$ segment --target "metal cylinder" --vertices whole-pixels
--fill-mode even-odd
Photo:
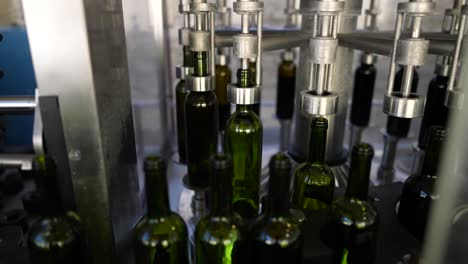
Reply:
[[[329,122],[329,126],[327,138],[326,159],[330,164],[340,164],[346,160],[346,154],[343,147],[343,141],[345,128],[348,96],[348,91],[352,91],[353,77],[352,67],[354,50],[347,48],[339,47],[337,53],[336,72],[341,73],[334,76],[334,84],[330,91],[337,93],[339,97],[336,114],[325,116]],[[308,44],[301,45],[300,52],[296,85],[296,95],[295,112],[293,120],[293,134],[289,150],[290,155],[297,161],[302,161],[306,159],[310,134],[310,119],[303,115],[300,108],[301,92],[308,87],[309,52]],[[343,16],[340,21],[340,33],[346,33],[356,30],[357,22],[357,17],[353,16]],[[314,26],[314,16],[304,16],[302,19],[302,29],[307,32],[312,33]],[[362,6],[362,0],[348,0],[345,5],[345,12],[351,13]],[[300,9],[312,6],[315,1],[311,0],[302,0]]]
[[[5,114],[10,114],[29,113],[34,112],[34,110],[36,106],[36,101],[34,96],[17,96],[13,97],[9,96],[7,97],[0,97],[0,113]]]

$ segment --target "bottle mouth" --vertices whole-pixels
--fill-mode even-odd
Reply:
[[[366,143],[360,143],[354,147],[352,152],[352,156],[362,157],[371,158],[374,156],[374,150],[372,146],[370,144]]]
[[[165,162],[161,157],[157,156],[149,156],[145,159],[144,166],[144,170],[147,171],[161,170],[165,171],[166,170],[166,166]]]
[[[312,126],[322,128],[328,128],[328,120],[326,118],[322,117],[316,117],[312,119]]]
[[[218,170],[223,170],[228,169],[232,167],[232,163],[231,158],[228,154],[222,153],[215,153],[210,159],[210,164],[213,169]]]
[[[283,153],[280,153],[273,155],[270,161],[269,167],[270,165],[270,170],[285,169],[291,169],[292,165],[290,158],[285,154]]]

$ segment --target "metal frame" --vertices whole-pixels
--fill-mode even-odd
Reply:
[[[58,0],[22,0],[37,81],[41,96],[58,96],[71,175],[76,201],[76,208],[85,224],[89,253],[92,263],[130,263],[132,255],[130,251],[131,231],[141,212],[138,179],[135,173],[136,157],[127,65],[123,18],[121,0],[97,0],[93,1],[77,0],[62,1]]]

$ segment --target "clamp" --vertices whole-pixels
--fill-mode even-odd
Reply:
[[[337,32],[340,21],[340,14],[344,12],[344,7],[345,3],[341,1],[330,1],[321,0],[317,1],[308,1],[308,3],[301,2],[301,15],[313,16],[314,25],[312,37],[309,41],[310,60],[310,73],[308,89],[301,92],[301,110],[303,114],[307,116],[324,115],[331,115],[336,113],[338,108],[338,94],[332,91],[334,71],[338,46]]]
[[[261,80],[262,67],[261,63],[262,59],[262,45],[263,11],[264,4],[262,2],[251,0],[239,0],[233,3],[233,10],[241,16],[241,33],[233,37],[234,41],[233,52],[240,60],[242,69],[249,69],[249,59],[256,59],[256,69],[255,84],[250,87],[240,87],[235,84],[228,84],[228,99],[231,103],[247,105],[257,104],[260,102],[260,98],[262,79]],[[256,36],[250,32],[250,17],[252,17],[256,20],[257,28]]]
[[[383,112],[389,115],[402,118],[414,118],[422,116],[424,112],[425,98],[415,93],[411,93],[411,86],[414,72],[413,68],[419,66],[424,65],[429,46],[429,41],[421,38],[421,26],[423,17],[434,13],[435,5],[431,0],[411,0],[408,2],[402,2],[398,4],[398,12],[393,46],[388,80],[387,92],[384,98]],[[402,65],[404,69],[403,79],[401,89],[394,90],[396,64]],[[401,37],[402,31],[402,26],[406,24],[406,19],[411,19],[410,36]]]

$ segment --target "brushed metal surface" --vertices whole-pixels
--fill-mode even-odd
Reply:
[[[97,0],[93,1],[75,0],[64,1],[56,0],[23,0],[23,4],[37,81],[41,95],[58,95],[73,186],[76,197],[77,210],[85,224],[91,263],[131,263],[130,241],[131,231],[141,212],[138,199],[139,186],[135,173],[136,157],[130,96],[121,0]]]

